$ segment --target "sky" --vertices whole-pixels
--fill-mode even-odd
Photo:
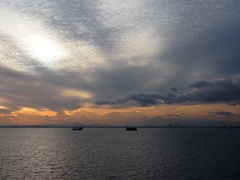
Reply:
[[[0,0],[0,125],[29,125],[81,123],[86,124],[134,125],[139,124],[150,125],[176,123],[189,124],[240,123],[240,0],[106,0],[39,0]]]

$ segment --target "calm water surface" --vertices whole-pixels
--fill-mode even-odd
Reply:
[[[25,128],[0,128],[0,179],[105,179],[210,179],[240,179],[240,129],[234,129],[230,130],[226,129],[140,129],[136,132],[125,131],[125,129],[95,129],[87,128],[82,131],[72,131],[71,129]]]

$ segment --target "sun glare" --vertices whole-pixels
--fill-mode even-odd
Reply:
[[[64,55],[62,50],[61,46],[57,45],[59,44],[50,39],[44,37],[38,36],[31,36],[24,39],[26,47],[27,50],[30,55],[35,58],[41,62],[46,63],[44,64],[50,65],[55,62]]]

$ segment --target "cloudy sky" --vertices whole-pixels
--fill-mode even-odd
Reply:
[[[240,122],[240,0],[107,0],[43,0],[39,1],[29,0],[0,0],[0,125],[66,124],[73,123],[93,124],[92,123],[121,125],[146,123],[159,119],[165,123],[176,122],[222,122],[227,123]]]

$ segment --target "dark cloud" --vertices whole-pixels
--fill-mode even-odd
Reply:
[[[193,93],[189,94],[192,99],[198,99],[202,102],[227,102],[236,101],[240,100],[240,93],[239,95],[240,89],[240,79],[238,78],[234,79],[226,78],[227,79],[218,80],[213,82],[201,81],[200,83],[198,82],[190,86],[196,88],[197,91]]]
[[[228,78],[220,80],[209,82],[211,81],[203,81],[197,82],[189,86],[192,87],[187,91],[179,93],[175,92],[159,93],[148,93],[150,94],[142,93],[132,93],[125,97],[125,98],[114,101],[98,101],[95,103],[99,105],[106,104],[124,104],[131,100],[136,102],[143,106],[165,103],[170,104],[176,103],[195,102],[207,103],[212,102],[223,102],[227,103],[235,100],[238,101],[240,100],[240,78],[233,79]]]
[[[240,105],[240,102],[228,102],[230,103],[226,103],[231,106],[235,106]]]
[[[181,117],[183,115],[179,114],[168,114],[165,116],[172,117]]]
[[[215,115],[228,116],[233,116],[234,114],[230,112],[218,111],[220,112],[209,112],[209,115],[214,116]]]

